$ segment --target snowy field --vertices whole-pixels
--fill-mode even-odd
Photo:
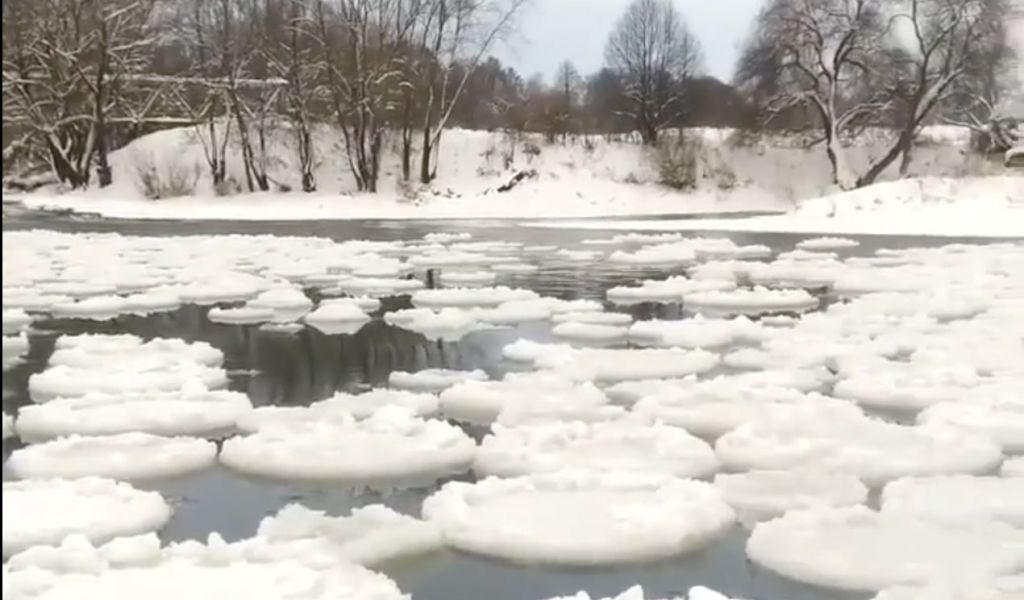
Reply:
[[[853,600],[1012,600],[1024,597],[1024,242],[939,243],[932,239],[755,235],[700,237],[623,226],[624,232],[564,234],[556,245],[531,237],[532,228],[487,229],[409,235],[401,228],[376,241],[258,235],[142,236],[6,230],[3,237],[4,487],[4,599],[217,597],[388,600],[518,599]]]

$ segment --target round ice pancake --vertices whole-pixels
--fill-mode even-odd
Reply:
[[[390,373],[388,382],[391,387],[403,390],[418,392],[439,393],[457,384],[469,381],[487,381],[487,375],[483,370],[464,371],[444,369],[426,369],[420,371],[412,372],[394,371]]]
[[[879,590],[897,585],[924,584],[932,580],[946,578],[963,580],[989,578],[1018,571],[1024,562],[1024,533],[1004,523],[981,520],[958,526],[915,518],[905,514],[879,513],[863,507],[793,510],[776,519],[758,524],[747,542],[747,555],[753,561],[786,577],[819,586],[861,590]]]
[[[597,597],[593,598],[587,592],[583,591],[571,596],[561,596],[549,600],[599,600],[642,600],[655,600],[653,597],[649,598],[645,595],[643,588],[639,585],[628,589],[622,593],[611,597]],[[701,586],[691,587],[687,596],[673,596],[670,600],[731,600],[730,598],[711,589]]]
[[[22,406],[15,426],[19,436],[24,440],[34,442],[70,435],[108,435],[135,431],[167,436],[220,434],[233,429],[241,418],[253,410],[251,400],[243,393],[224,390],[208,391],[199,386],[178,391],[163,392],[159,391],[111,394],[90,393],[79,397],[52,400],[44,404]]]
[[[968,523],[979,520],[1001,520],[1024,530],[1024,478],[959,476],[900,479],[887,484],[883,491],[881,502],[883,512],[912,515],[936,520]]]
[[[1016,399],[1004,399],[1000,398],[950,402],[945,402],[933,405],[921,412],[917,418],[917,423],[925,425],[943,425],[987,437],[1001,446],[1007,452],[1024,452],[1024,397]]]
[[[34,478],[75,478],[89,476],[98,476],[124,480],[135,480],[176,476],[205,468],[216,461],[217,445],[205,439],[186,437],[165,437],[139,432],[130,432],[105,436],[84,437],[75,435],[40,444],[34,444],[14,451],[8,461],[7,466],[15,476],[25,479]]]
[[[776,290],[758,287],[751,289],[744,289],[728,291],[713,291],[688,293],[683,298],[683,304],[687,309],[711,315],[753,315],[808,311],[819,305],[819,300],[802,289]]]
[[[1024,477],[1024,455],[1005,459],[1000,471],[1001,476],[1006,477]]]
[[[254,537],[231,544],[231,553],[252,560],[275,560],[321,556],[333,556],[346,561],[366,566],[378,565],[397,558],[426,553],[442,548],[444,544],[441,531],[437,525],[396,512],[379,503],[353,509],[348,516],[329,516],[322,511],[315,511],[298,504],[290,504],[281,509],[277,514],[263,519]]]
[[[716,451],[725,468],[735,470],[805,468],[853,474],[872,487],[905,476],[988,472],[998,467],[1002,459],[1001,449],[985,438],[946,428],[916,427],[903,426],[866,417],[855,407],[836,405],[824,409],[820,407],[789,413],[781,418],[744,425],[725,434],[716,441]]]
[[[826,250],[852,248],[860,245],[860,242],[849,238],[831,237],[820,237],[807,239],[797,243],[795,247],[806,250]]]
[[[350,394],[343,392],[338,392],[330,398],[312,403],[308,406],[260,406],[238,420],[238,429],[247,432],[253,432],[269,426],[304,423],[327,422],[338,420],[345,422],[351,418],[361,419],[371,416],[380,409],[398,407],[418,416],[432,415],[438,411],[438,398],[433,394],[378,388],[359,394]]]
[[[505,409],[513,408],[537,410],[552,407],[567,410],[571,408],[588,408],[606,405],[608,400],[601,391],[590,383],[576,384],[569,380],[551,375],[528,374],[524,375],[509,375],[499,381],[469,381],[452,386],[440,394],[441,412],[445,417],[472,424],[491,425]]]
[[[460,550],[525,563],[580,565],[598,565],[651,560],[676,555],[702,547],[726,531],[734,521],[734,513],[710,484],[691,480],[565,472],[508,479],[489,478],[475,483],[450,482],[423,502],[424,518],[441,526],[449,544]]]
[[[867,501],[869,490],[856,476],[805,470],[801,471],[755,471],[731,474],[722,473],[715,476],[714,484],[722,493],[724,498],[734,509],[745,524],[751,524],[780,516],[791,510],[814,507],[835,507],[862,504]]]
[[[281,479],[342,480],[357,482],[377,482],[410,479],[431,479],[468,470],[476,450],[476,444],[461,430],[442,421],[420,419],[399,408],[384,408],[365,420],[357,420],[351,417],[342,417],[326,422],[299,422],[268,426],[251,435],[229,439],[222,446],[220,460],[231,468],[248,473]]]
[[[518,427],[492,426],[494,433],[486,437],[479,448],[473,468],[477,474],[508,477],[570,469],[589,469],[603,472],[646,473],[698,478],[712,474],[718,466],[713,450],[707,443],[691,435],[685,429],[659,424],[651,425],[641,422],[614,420],[588,423],[576,421],[532,424]]]
[[[324,557],[318,565],[314,558],[275,560],[255,560],[231,556],[220,537],[213,533],[208,545],[192,541],[161,549],[155,536],[120,538],[96,549],[82,538],[70,538],[58,548],[38,547],[14,557],[4,569],[4,598],[14,600],[66,600],[90,598],[147,598],[155,600],[170,600],[174,598],[244,598],[254,600],[403,600],[407,598],[389,578],[341,560]]]
[[[97,477],[88,477],[79,479],[37,479],[3,483],[3,555],[7,557],[35,545],[44,544],[59,544],[67,535],[80,534],[97,544],[119,536],[140,534],[160,529],[170,518],[173,510],[158,493],[138,490],[125,483]]]
[[[1018,600],[1024,597],[1024,575],[1012,575],[979,582],[966,582],[960,583],[941,581],[933,582],[920,587],[912,586],[901,586],[888,589],[878,593],[872,600]]]

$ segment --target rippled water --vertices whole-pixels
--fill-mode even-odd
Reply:
[[[209,342],[224,352],[233,389],[246,391],[256,405],[277,404],[300,405],[328,397],[338,390],[352,391],[385,384],[390,371],[413,371],[430,367],[485,370],[498,377],[510,367],[501,360],[501,346],[518,338],[551,339],[548,325],[531,324],[508,330],[473,332],[455,343],[432,340],[375,320],[353,335],[327,335],[306,327],[295,333],[210,323],[200,307],[186,306],[177,311],[148,317],[127,316],[101,323],[78,321],[37,321],[33,327],[43,333],[31,337],[31,350],[25,361],[3,375],[3,406],[7,412],[29,401],[26,388],[28,376],[44,367],[57,335],[68,333],[132,333],[145,337],[172,337]],[[382,568],[417,600],[536,600],[583,589],[595,594],[611,595],[639,582],[654,597],[683,593],[692,585],[704,585],[751,600],[861,600],[871,595],[825,590],[787,581],[748,562],[743,552],[746,533],[739,528],[702,551],[655,563],[586,569],[516,565],[453,552],[441,552],[388,565]],[[401,512],[418,514],[420,503],[437,485],[380,490],[354,489],[346,486],[273,481],[244,476],[219,467],[187,477],[149,484],[179,503],[174,517],[161,535],[167,541],[201,538],[216,530],[230,541],[253,535],[260,520],[293,500],[337,515],[355,507],[380,501]],[[584,239],[610,237],[598,231],[536,229],[507,223],[467,222],[439,224],[426,222],[274,223],[215,223],[193,224],[96,220],[5,211],[4,229],[52,228],[67,231],[109,231],[145,235],[180,235],[192,233],[270,233],[284,235],[317,235],[340,239],[413,239],[433,231],[470,230],[476,239],[497,239],[576,248]],[[671,271],[617,267],[606,263],[562,263],[546,261],[540,272],[501,281],[556,297],[603,299],[605,290],[615,285],[629,285],[641,279],[669,275]],[[949,243],[943,239],[875,237],[861,238],[862,246],[845,254],[869,254],[878,248]],[[777,250],[789,250],[800,237],[775,234],[727,235],[739,244],[763,243]],[[645,304],[628,309],[639,319],[685,317],[680,306]],[[386,301],[385,310],[408,306],[407,297]],[[5,456],[16,446],[5,444]]]

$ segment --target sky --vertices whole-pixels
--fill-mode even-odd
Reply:
[[[564,60],[570,59],[582,74],[591,74],[603,66],[605,44],[609,34],[631,0],[533,0],[519,20],[519,31],[495,48],[495,54],[502,62],[512,66],[525,77],[541,72],[550,82],[558,65]],[[707,73],[724,80],[730,79],[742,43],[750,29],[753,19],[765,0],[672,0],[688,22],[691,30],[702,42]]]

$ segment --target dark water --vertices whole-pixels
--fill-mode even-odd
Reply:
[[[132,333],[145,337],[169,337],[207,341],[224,351],[233,389],[246,391],[256,405],[277,404],[300,405],[328,397],[338,390],[352,391],[385,384],[391,371],[442,367],[462,369],[482,368],[497,377],[507,370],[500,353],[502,346],[522,336],[544,341],[549,338],[548,326],[525,325],[517,329],[471,333],[457,342],[440,342],[375,320],[353,335],[326,335],[309,328],[292,333],[210,323],[201,307],[186,306],[174,312],[147,317],[127,316],[101,323],[70,320],[36,322],[27,359],[3,375],[3,408],[9,413],[27,401],[27,376],[44,368],[57,335],[68,333]],[[872,595],[821,589],[788,581],[746,561],[743,549],[747,534],[739,528],[702,551],[660,562],[595,569],[550,568],[521,566],[448,551],[391,564],[381,568],[417,600],[538,600],[583,589],[598,597],[617,593],[634,584],[643,584],[650,598],[677,595],[698,584],[751,600],[864,600]],[[218,467],[192,476],[149,484],[177,502],[177,513],[161,535],[167,541],[201,538],[216,530],[229,541],[253,535],[261,518],[296,500],[331,514],[344,514],[354,507],[380,502],[404,513],[418,514],[421,500],[437,486],[386,490],[355,489],[344,485],[305,484],[257,479]],[[316,235],[337,239],[414,239],[434,231],[470,231],[477,240],[503,240],[577,248],[583,239],[610,237],[608,232],[529,228],[506,222],[435,222],[198,223],[104,220],[5,209],[4,230],[43,228],[74,232],[107,231],[143,235],[174,235],[228,233],[268,233],[282,235]],[[539,273],[503,278],[500,283],[530,288],[545,295],[603,300],[607,288],[667,275],[672,271],[618,267],[604,263],[561,263],[545,261]],[[964,240],[879,237],[860,238],[863,245],[845,254],[869,254],[881,247],[925,246]],[[777,250],[788,250],[803,237],[780,234],[727,234],[738,244],[766,244]],[[680,306],[648,304],[629,308],[637,318],[683,318]],[[408,298],[387,301],[387,309],[407,306]],[[5,456],[16,446],[5,443]]]

